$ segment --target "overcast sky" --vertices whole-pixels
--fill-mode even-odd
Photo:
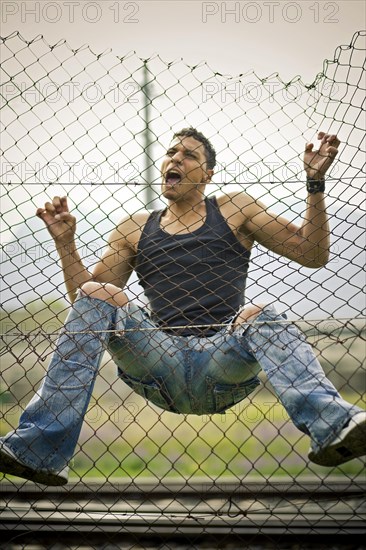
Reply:
[[[362,0],[322,1],[258,1],[202,2],[198,0],[144,0],[140,1],[100,0],[96,1],[80,0],[37,0],[15,1],[1,0],[2,35],[19,30],[28,40],[41,33],[50,44],[66,37],[71,47],[76,48],[85,43],[99,53],[110,47],[120,56],[134,49],[137,54],[147,58],[156,52],[166,61],[182,57],[188,64],[196,64],[204,59],[214,69],[225,74],[237,75],[252,69],[263,77],[278,71],[285,81],[300,74],[305,82],[310,82],[322,68],[324,59],[332,59],[337,46],[350,43],[353,34],[365,26],[365,4]]]

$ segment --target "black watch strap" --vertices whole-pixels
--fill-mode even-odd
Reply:
[[[323,193],[325,190],[325,180],[323,179],[318,180],[308,177],[307,178],[306,183],[306,187],[309,194]]]

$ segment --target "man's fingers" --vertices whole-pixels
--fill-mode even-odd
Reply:
[[[44,208],[46,212],[54,214],[56,210],[53,204],[54,203],[46,202]]]
[[[336,135],[333,135],[329,137],[328,142],[331,145],[335,147],[338,147],[340,145],[340,141]]]
[[[305,147],[305,151],[307,152],[311,152],[313,150],[314,144],[312,143],[307,143]]]
[[[322,142],[323,143],[330,145],[334,147],[338,147],[340,143],[340,141],[337,137],[336,135],[330,135],[326,134],[323,139]]]
[[[45,212],[44,208],[38,208],[36,211],[36,216],[37,216],[43,219],[44,214],[45,216]]]
[[[338,146],[340,143],[340,141],[337,136],[338,135],[325,133],[323,132],[319,132],[317,137],[318,137],[319,140],[321,140],[321,144],[329,143],[335,146]]]
[[[65,213],[69,213],[69,211],[66,197],[61,197],[55,196],[52,200],[52,202],[48,201],[45,203],[44,208],[37,208],[36,215],[40,217],[47,213],[53,216],[57,214]]]
[[[63,212],[69,212],[68,204],[66,195],[65,197],[61,197],[60,200],[61,207]]]
[[[53,213],[51,213],[44,208],[38,208],[36,212],[37,217],[38,217],[44,221],[47,225],[54,223],[55,219],[55,217]]]
[[[334,158],[338,153],[338,149],[335,147],[330,146],[327,150],[327,155],[332,158]]]
[[[53,203],[58,213],[64,212],[68,212],[69,211],[67,201],[67,197],[60,197],[56,196],[53,200]]]
[[[73,217],[69,212],[62,212],[60,213],[55,215],[55,220],[59,221],[63,221],[68,223],[71,225],[74,223],[75,219],[74,215]]]
[[[58,212],[59,212],[61,208],[61,203],[60,198],[56,196],[56,197],[53,198],[52,203],[57,213]]]
[[[67,212],[69,211],[66,197],[63,197],[55,196],[52,201],[52,203],[54,207],[56,212],[59,213],[63,212]]]

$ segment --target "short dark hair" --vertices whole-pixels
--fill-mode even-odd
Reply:
[[[216,164],[216,152],[209,140],[200,132],[196,129],[192,127],[187,127],[189,128],[184,128],[178,132],[174,134],[173,139],[178,138],[188,137],[192,137],[203,144],[205,152],[206,160],[208,169],[213,169]]]

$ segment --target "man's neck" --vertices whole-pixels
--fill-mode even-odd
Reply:
[[[168,202],[168,207],[166,213],[167,217],[168,216],[179,218],[183,216],[188,216],[203,212],[201,211],[205,209],[205,196],[201,194],[198,196],[181,199],[176,201],[170,200]]]
[[[168,232],[172,233],[187,232],[194,230],[204,222],[207,213],[206,210],[205,196],[200,193],[199,200],[189,200],[169,201],[168,206],[161,219],[161,224]]]

